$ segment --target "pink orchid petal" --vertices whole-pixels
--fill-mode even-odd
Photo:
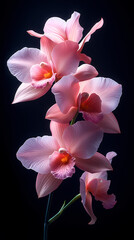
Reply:
[[[30,69],[33,66],[31,65],[37,64],[41,62],[45,62],[46,61],[46,57],[45,53],[44,53],[38,49],[34,48],[26,48],[26,47],[18,51],[10,57],[8,61],[7,60],[7,65],[12,75],[13,75],[20,81],[26,83],[31,82]]]
[[[102,172],[98,173],[87,173],[86,176],[86,183],[85,181],[87,191],[91,192],[92,194],[95,198],[98,202],[98,200],[102,202],[104,208],[108,209],[114,207],[114,206],[116,203],[115,199],[115,195],[113,194],[107,194],[107,192],[109,189],[111,181],[109,180],[107,180],[107,176],[106,172]],[[114,152],[110,153],[111,156],[109,157],[114,157],[115,155],[115,153]],[[110,160],[109,162],[111,162]]]
[[[101,20],[94,25],[88,33],[83,39],[80,43],[79,46],[79,52],[81,52],[84,46],[84,44],[90,40],[91,36],[95,31],[99,29],[103,26],[104,22],[103,18],[101,18]]]
[[[99,123],[102,119],[103,118],[103,114],[101,113],[89,113],[83,112],[83,117],[86,121],[90,121],[96,124],[100,124]]]
[[[71,107],[67,113],[65,114],[61,112],[57,104],[54,104],[53,106],[49,108],[46,114],[45,118],[51,120],[61,123],[68,123],[72,120],[75,115],[77,111],[77,107]]]
[[[86,177],[86,185],[88,190],[88,183],[89,185],[91,181],[95,179],[99,179],[102,178],[106,180],[107,180],[107,172],[105,171],[102,172],[94,173],[87,172]],[[97,183],[95,183],[93,184],[95,185],[91,185],[90,184],[90,189],[91,187],[92,186],[95,188],[97,188]]]
[[[79,61],[82,61],[86,63],[86,64],[90,64],[92,60],[91,57],[90,57],[83,53],[80,53],[78,50],[79,57]]]
[[[42,51],[46,54],[47,58],[48,61],[52,60],[51,54],[54,47],[55,47],[56,43],[52,41],[52,40],[48,38],[44,35],[45,36],[41,37],[40,44],[41,51]]]
[[[20,160],[23,166],[27,168],[28,169],[33,169],[33,170],[42,174],[46,174],[50,172],[49,159],[49,157],[53,152],[54,151],[59,149],[59,146],[56,140],[56,139],[51,136],[44,136],[42,137],[31,138],[27,140],[26,140],[22,146],[19,149],[16,156],[17,156],[18,160]]]
[[[90,192],[94,195],[95,199],[101,201],[103,205],[104,208],[108,209],[113,208],[116,203],[115,199],[115,195],[113,194],[107,194],[108,188],[109,190],[110,183],[111,181],[110,180],[106,180],[101,178],[102,179],[94,179],[89,183],[87,187]]]
[[[91,194],[87,192],[86,197],[85,207],[84,205],[85,209],[91,218],[90,222],[87,224],[91,225],[95,224],[95,223],[97,220],[96,216],[94,214],[92,207],[92,198]]]
[[[88,191],[92,192],[92,193],[94,196],[96,200],[103,201],[107,198],[107,192],[109,188],[111,180],[110,182],[110,180],[106,180],[101,178],[96,179],[96,178],[92,180],[91,180],[87,186]]]
[[[78,67],[76,73],[74,75],[79,81],[88,80],[97,76],[98,74],[97,70],[91,65],[87,64],[82,64],[82,65]]]
[[[49,84],[45,85],[47,86],[43,88],[35,88],[30,84],[32,83],[22,83],[17,90],[13,101],[12,103],[14,104],[15,103],[29,101],[34,100],[39,98],[48,92],[51,87],[51,85]]]
[[[106,200],[102,202],[103,207],[106,209],[110,209],[114,207],[116,203],[117,203],[116,198],[114,194],[107,195],[107,198],[105,199]]]
[[[66,128],[63,134],[63,139],[65,143],[66,147],[71,154],[76,157],[85,159],[89,158],[93,156],[97,150],[102,140],[103,136],[103,134],[98,127],[90,122],[84,121],[78,121],[73,125]]]
[[[27,30],[27,33],[31,35],[32,36],[39,38],[43,37],[44,35],[45,34],[40,34],[32,30]]]
[[[59,43],[65,40],[66,38],[65,27],[66,29],[66,22],[62,19],[58,17],[53,17],[49,18],[46,22],[43,30],[44,30],[45,35],[53,41],[57,43]]]
[[[97,153],[93,154],[95,155],[88,159],[83,159],[77,158],[76,161],[76,166],[80,168],[81,170],[93,173],[100,172],[108,170],[112,170],[112,167],[110,163],[107,158],[103,155],[97,152]]]
[[[62,180],[60,179],[53,178],[55,177],[50,173],[47,174],[38,174],[36,180],[36,189],[38,197],[38,198],[47,196],[49,194],[58,188],[59,186],[62,182]]]
[[[87,172],[85,172],[81,175],[80,180],[80,192],[82,200],[82,203],[85,204],[86,198],[86,180]]]
[[[88,37],[94,33],[95,31],[99,29],[103,26],[104,22],[103,18],[101,18],[101,20],[94,25],[91,29],[89,33],[85,36],[86,40],[86,43],[88,41]]]
[[[86,211],[89,215],[91,217],[91,221],[87,224],[89,224],[91,225],[95,223],[97,219],[93,212],[92,205],[92,198],[91,194],[86,191],[85,180],[82,178],[86,178],[86,172],[84,172],[81,177],[80,180],[80,192],[82,200],[82,203]]]
[[[108,114],[104,114],[102,119],[99,123],[98,121],[98,127],[99,125],[102,130],[103,131],[106,133],[120,133],[120,128],[117,120],[113,113],[112,112]]]
[[[69,124],[68,123],[66,124],[59,123],[54,121],[51,121],[50,124],[50,128],[52,135],[57,141],[60,147],[60,148],[64,148],[65,147],[64,142],[62,136],[64,131],[68,126]]]
[[[67,75],[69,76],[65,76],[60,80],[52,87],[52,91],[55,96],[56,102],[62,113],[67,113],[72,106],[75,107],[77,106],[77,97],[79,90],[79,84],[76,83],[78,83],[78,79],[71,75]]]
[[[67,153],[63,154],[65,153],[60,153],[59,151],[55,151],[50,157],[50,162],[51,172],[55,178],[61,179],[65,179],[69,177],[73,177],[72,176],[75,172],[75,167],[74,169],[75,162],[73,157],[72,157]],[[69,160],[66,160],[67,158],[64,160],[68,162],[62,162],[61,158],[63,158],[63,160],[66,156],[67,155],[69,156]]]
[[[118,155],[117,154],[117,153],[113,151],[109,152],[106,154],[106,157],[109,161],[111,163],[113,158]]]
[[[66,29],[67,39],[75,42],[79,42],[81,40],[82,36],[83,29],[80,25],[79,22],[80,14],[78,12],[74,12],[71,16],[71,18],[67,20],[66,27]]]
[[[57,74],[57,78],[61,78],[63,76],[68,75],[72,73],[75,73],[79,64],[79,57],[77,52],[78,48],[78,44],[75,42],[73,42],[68,40],[66,41],[56,45],[53,49],[52,52],[52,58]]]
[[[98,77],[90,80],[91,81],[80,82],[80,87],[81,91],[86,92],[90,95],[90,94],[95,93],[99,96],[102,102],[101,107],[102,113],[107,114],[111,112],[118,106],[122,92],[122,86],[115,81],[109,78],[99,77]]]

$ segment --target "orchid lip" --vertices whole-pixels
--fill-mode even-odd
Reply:
[[[75,170],[74,166],[75,164],[75,159],[66,149],[62,148],[61,147],[58,151],[54,151],[50,158],[50,164],[51,172],[55,178],[62,179],[64,179],[70,177],[74,174]]]

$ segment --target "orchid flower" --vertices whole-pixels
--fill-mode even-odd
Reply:
[[[36,183],[36,188],[38,196],[42,197],[47,195],[56,189],[61,183],[65,179],[72,176],[75,172],[75,165],[84,171],[95,172],[110,170],[112,169],[111,165],[108,160],[104,156],[100,154],[100,158],[98,158],[98,152],[96,156],[96,152],[102,140],[103,134],[101,130],[96,126],[89,122],[83,121],[78,122],[73,125],[63,124],[58,123],[51,121],[50,126],[52,136],[46,136],[27,139],[24,144],[20,147],[17,153],[17,157],[21,162],[26,169],[32,169],[38,173]]]
[[[58,17],[52,17],[47,20],[43,28],[44,34],[40,34],[32,30],[28,30],[27,32],[32,36],[38,37],[41,38],[41,50],[45,52],[47,52],[47,56],[51,59],[51,52],[53,48],[56,44],[58,44],[67,40],[70,40],[79,44],[78,52],[79,53],[81,53],[85,43],[88,42],[91,37],[91,36],[95,31],[103,26],[103,21],[102,17],[101,20],[94,25],[84,38],[81,40],[82,37],[83,33],[83,29],[80,25],[79,23],[80,13],[79,13],[75,11],[71,16],[71,18],[66,21]],[[84,54],[80,54],[81,61],[83,61],[89,64],[90,64],[91,60],[91,58]],[[79,42],[81,39],[80,43]]]
[[[46,118],[56,121],[64,123],[69,122],[75,116],[77,112],[82,112],[84,120],[90,121],[99,126],[104,132],[113,133],[120,132],[119,126],[117,121],[112,112],[118,105],[122,92],[122,88],[120,84],[113,80],[109,78],[100,77],[94,78],[90,80],[82,81],[79,82],[79,78],[81,78],[81,73],[80,75],[78,71],[74,76],[65,76],[58,82],[53,86],[52,91],[55,95],[56,103],[48,110],[46,114]],[[86,72],[82,74],[86,74]],[[86,78],[86,76],[83,77]]]
[[[24,48],[18,51],[10,57],[7,63],[9,69],[12,74],[22,83],[18,89],[16,93],[15,98],[13,102],[14,103],[25,101],[33,100],[38,98],[45,94],[50,88],[55,80],[59,80],[63,76],[76,72],[77,68],[79,64],[79,58],[77,52],[78,47],[76,42],[67,41],[56,45],[51,54],[52,56],[52,61],[48,61],[46,54],[40,50],[35,48]]]
[[[94,214],[92,207],[92,195],[94,196],[95,200],[100,201],[101,201],[104,208],[107,209],[113,208],[116,203],[115,196],[114,194],[107,194],[110,184],[111,180],[107,180],[107,174],[106,172],[94,173],[84,172],[81,177],[80,180],[80,192],[82,200],[82,203],[86,211],[89,215],[91,218],[91,222],[90,220],[89,224],[93,224],[95,223],[97,219],[95,215]],[[110,152],[108,153],[107,153],[106,157],[109,161],[111,163],[113,156],[114,158],[117,154],[114,152]]]

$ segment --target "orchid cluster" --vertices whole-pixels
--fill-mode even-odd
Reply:
[[[97,221],[92,208],[92,195],[97,201],[101,201],[104,208],[107,209],[113,208],[116,203],[115,195],[106,193],[110,186],[110,180],[107,179],[107,171],[112,170],[111,161],[117,154],[112,151],[107,153],[105,156],[97,151],[101,142],[102,142],[104,133],[120,133],[119,123],[113,113],[119,103],[122,92],[122,86],[112,79],[103,77],[97,77],[98,73],[94,66],[91,65],[91,58],[82,52],[85,43],[89,41],[92,34],[103,26],[104,21],[102,19],[94,25],[83,39],[83,30],[79,22],[80,14],[75,11],[67,21],[57,17],[52,17],[47,20],[43,29],[43,34],[39,34],[32,30],[26,31],[31,35],[40,39],[40,49],[26,47],[18,51],[10,57],[7,63],[9,70],[21,83],[16,92],[13,103],[35,100],[47,93],[50,89],[55,98],[55,103],[47,110],[45,118],[50,120],[50,126],[51,136],[46,136],[29,138],[19,149],[17,153],[17,158],[25,168],[34,170],[38,173],[36,181],[36,189],[38,197],[45,197],[58,188],[65,179],[71,177],[75,174],[75,168],[77,167],[83,171],[80,181],[80,196],[85,209],[91,218],[89,224],[93,224]],[[76,121],[78,114],[82,114],[83,121]],[[65,210],[63,205],[62,210]]]

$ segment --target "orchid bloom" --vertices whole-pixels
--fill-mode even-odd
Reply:
[[[78,53],[81,53],[85,43],[88,42],[91,37],[91,36],[95,31],[103,26],[103,21],[102,17],[101,20],[94,25],[84,38],[81,40],[82,36],[83,34],[83,29],[80,25],[79,23],[80,13],[79,13],[75,11],[71,16],[71,18],[66,21],[58,17],[52,17],[47,20],[43,28],[44,34],[39,34],[32,30],[28,30],[27,32],[32,36],[38,37],[41,38],[41,50],[45,52],[47,52],[47,56],[51,59],[51,52],[53,48],[55,45],[65,41],[68,40],[78,43],[80,40],[82,41],[79,44]],[[84,54],[80,54],[80,56],[81,60],[89,64],[90,64],[91,60],[91,58]]]
[[[48,110],[46,114],[46,118],[56,121],[64,123],[69,122],[74,117],[77,112],[82,112],[84,120],[90,121],[99,126],[104,132],[111,133],[115,133],[120,132],[119,126],[117,121],[112,112],[118,105],[122,92],[122,88],[120,84],[113,80],[109,78],[100,77],[94,78],[90,80],[82,81],[78,82],[81,80],[81,74],[78,70],[74,76],[65,76],[58,82],[53,86],[52,91],[55,95],[56,103]],[[84,78],[86,78],[86,70],[84,74],[85,74]]]
[[[77,53],[78,45],[77,43],[70,41],[66,41],[55,46],[51,54],[52,58],[52,61],[48,59],[45,53],[38,49],[34,48],[24,48],[18,51],[10,57],[7,63],[9,69],[12,74],[22,83],[18,89],[15,96],[13,103],[21,102],[24,101],[28,101],[36,99],[42,96],[50,89],[52,85],[55,80],[59,80],[63,76],[76,72],[77,68],[79,64],[79,57]]]
[[[38,196],[42,197],[47,195],[56,189],[61,183],[65,179],[72,176],[75,171],[74,165],[85,171],[96,172],[110,170],[112,169],[111,165],[108,160],[104,156],[100,154],[100,159],[95,154],[102,140],[103,134],[101,130],[96,126],[91,123],[85,121],[81,121],[74,124],[75,125],[62,124],[51,121],[50,128],[52,136],[46,136],[27,139],[24,144],[20,147],[17,153],[17,157],[21,162],[26,169],[32,169],[38,173],[36,183],[36,188]]]
[[[100,201],[101,201],[103,206],[105,209],[109,209],[113,208],[116,203],[115,196],[114,194],[107,194],[110,184],[111,180],[107,180],[107,174],[106,172],[94,173],[84,172],[81,177],[80,180],[80,192],[82,200],[82,203],[86,211],[89,215],[91,218],[91,222],[90,220],[89,224],[93,224],[95,223],[97,219],[93,212],[92,205],[92,194],[95,198],[95,200]],[[110,152],[108,153],[107,153],[106,157],[109,161],[111,163],[113,156],[114,158],[117,154],[114,152]]]

